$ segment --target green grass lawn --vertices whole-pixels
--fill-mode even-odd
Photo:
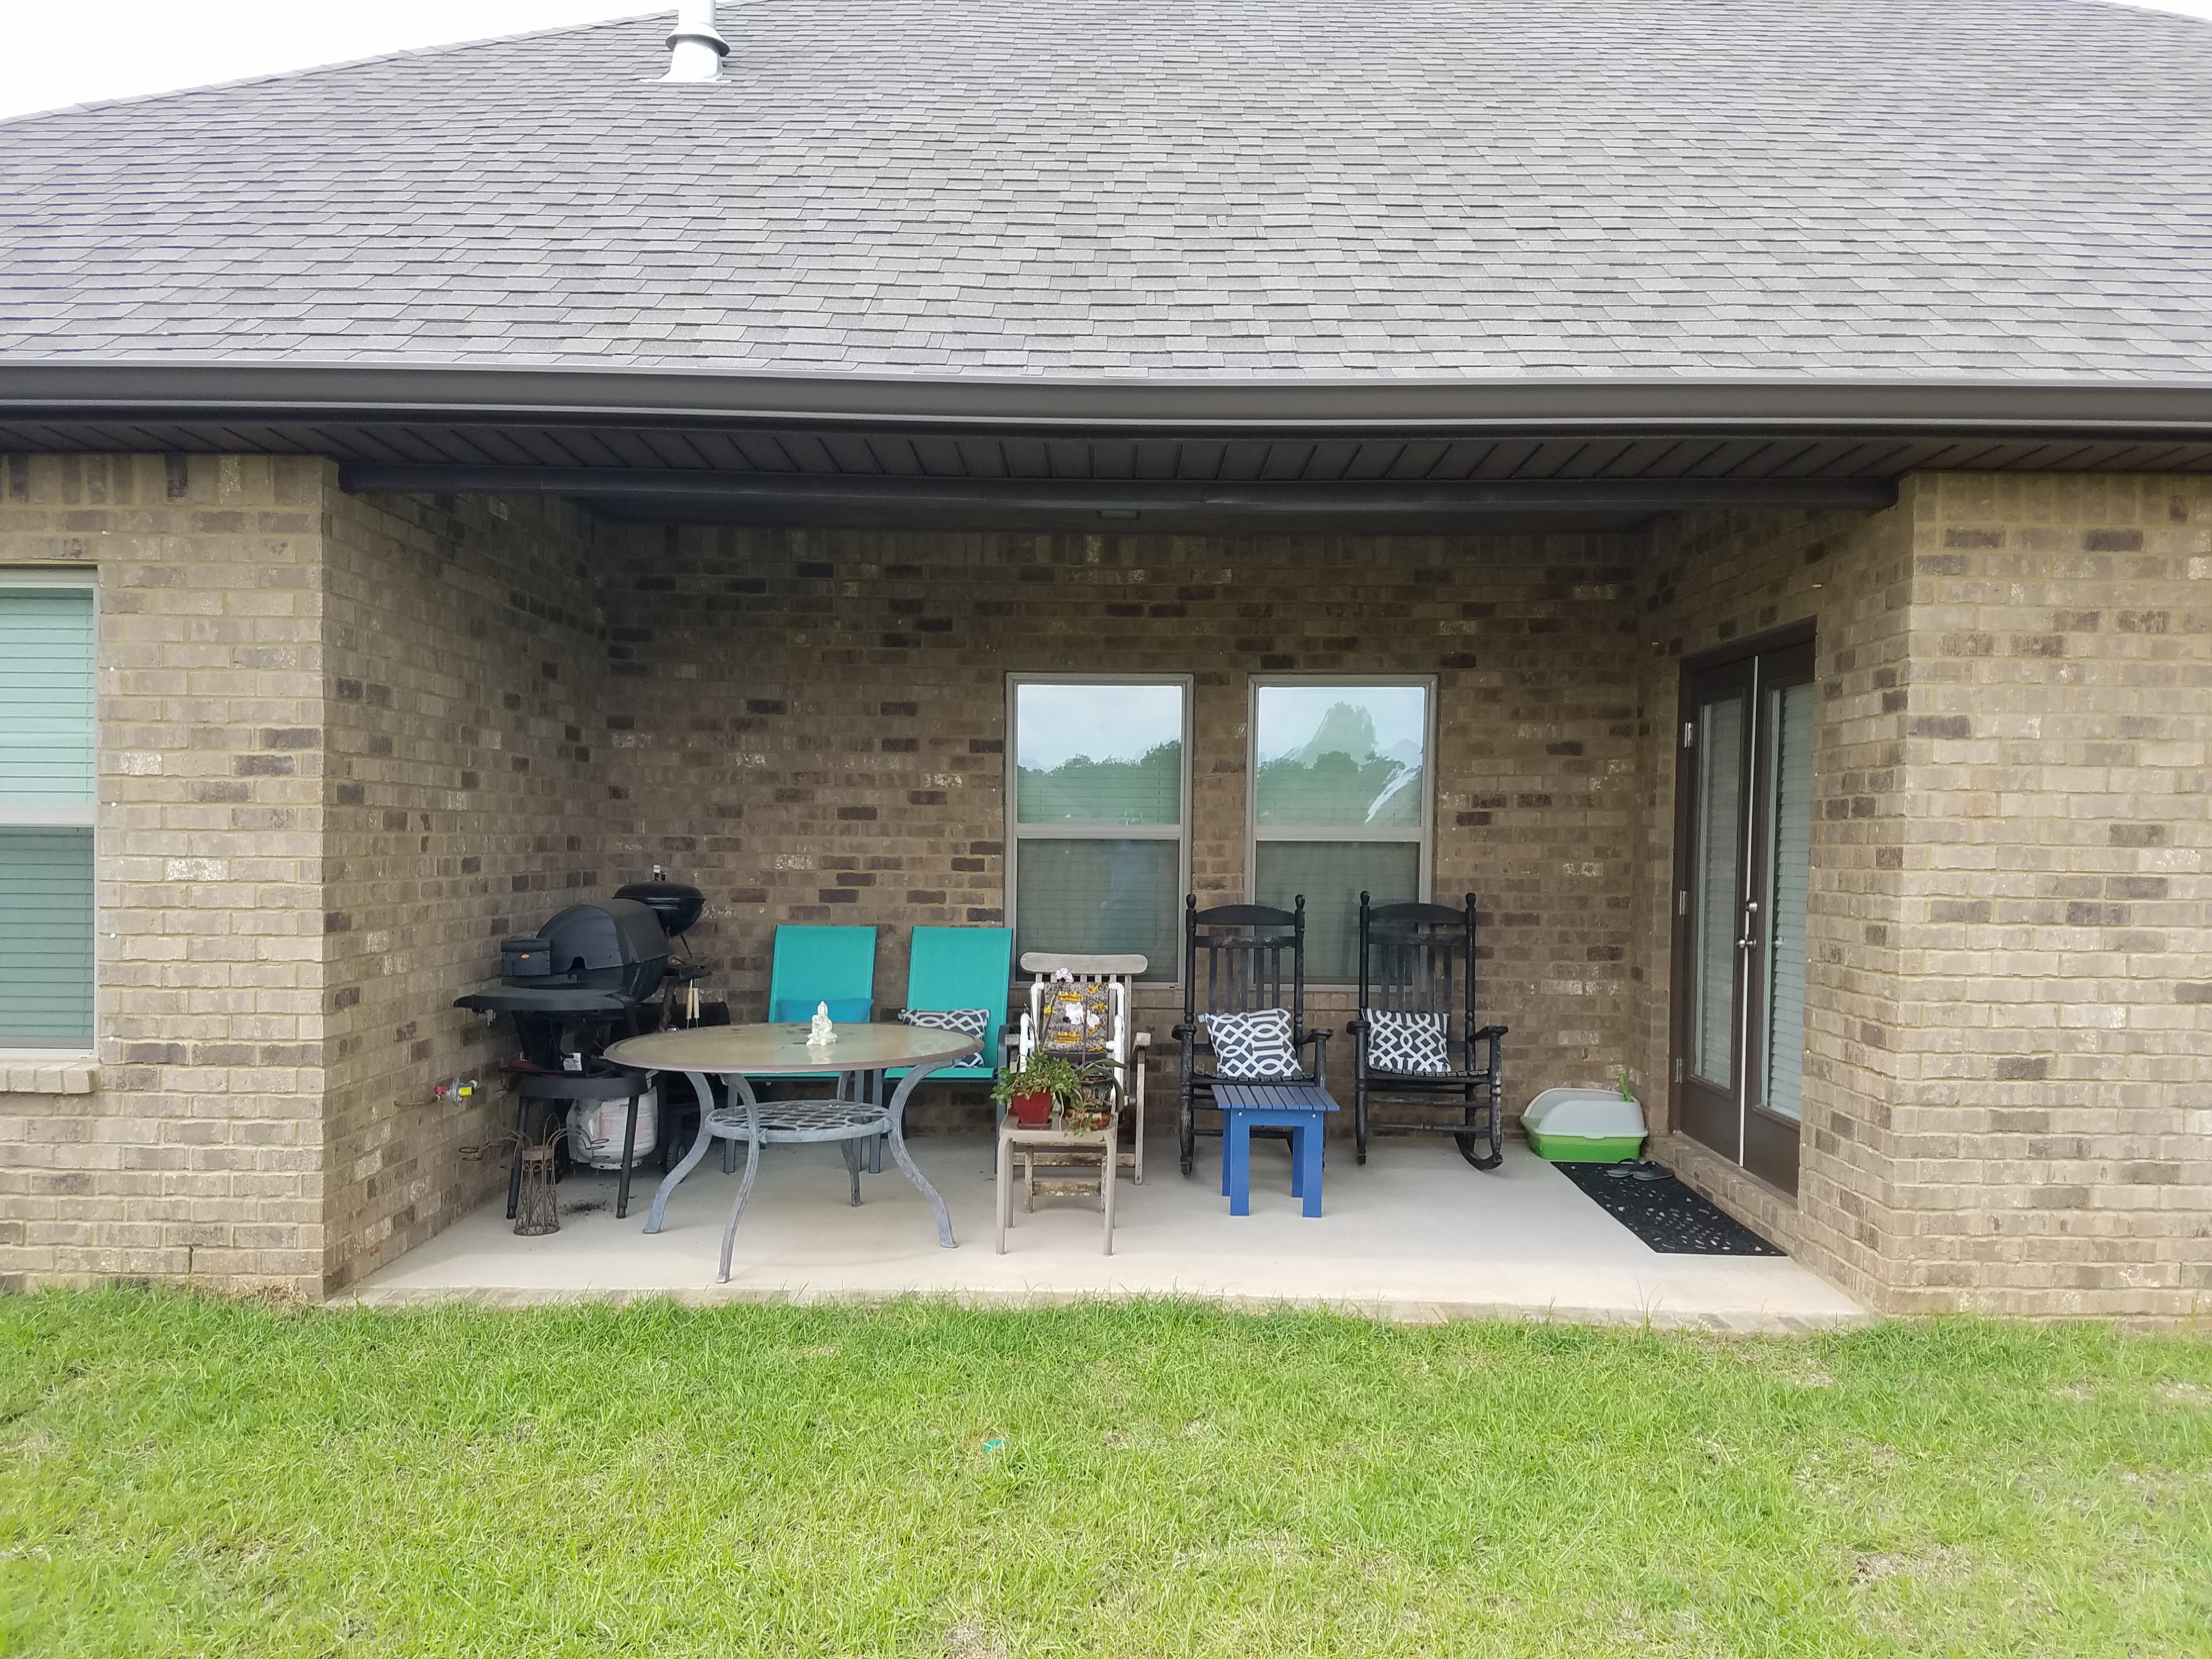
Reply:
[[[0,1652],[48,1654],[866,1655],[1272,1654],[2166,1655],[2212,1653],[2212,1344],[1962,1321],[1757,1341],[1501,1323],[1401,1329],[1327,1316],[1241,1316],[1163,1302],[988,1314],[936,1305],[324,1313],[118,1291],[0,1298]]]

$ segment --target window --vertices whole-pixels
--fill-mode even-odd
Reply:
[[[0,570],[0,1047],[88,1048],[93,1037],[94,617],[94,592],[88,581],[73,574]]]
[[[1367,890],[1376,904],[1419,899],[1426,895],[1431,822],[1430,763],[1434,682],[1425,678],[1339,681],[1305,678],[1254,680],[1251,729],[1252,892],[1257,902],[1288,908],[1300,893],[1307,899],[1309,979],[1347,981],[1357,978],[1358,894]]]
[[[1141,953],[1148,959],[1147,978],[1172,981],[1179,973],[1179,903],[1186,885],[1189,682],[1186,677],[1106,680],[1018,676],[1010,682],[1009,849],[1016,952]]]

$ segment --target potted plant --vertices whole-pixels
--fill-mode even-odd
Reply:
[[[1098,1127],[1112,1106],[1102,1108],[1091,1097],[1092,1091],[1103,1086],[1117,1097],[1121,1088],[1116,1070],[1109,1060],[1095,1060],[1080,1065],[1063,1056],[1048,1054],[1038,1048],[1020,1065],[1002,1069],[992,1089],[993,1102],[1006,1107],[1018,1127],[1040,1129],[1048,1127],[1056,1109],[1066,1127],[1079,1133]]]
[[[1098,1055],[1084,1061],[1075,1067],[1081,1085],[1075,1097],[1060,1101],[1063,1127],[1073,1133],[1086,1133],[1102,1128],[1121,1103],[1122,1090],[1120,1069],[1109,1056]]]
[[[992,1089],[992,1100],[1007,1109],[1018,1126],[1027,1128],[1047,1127],[1054,1105],[1081,1097],[1083,1081],[1079,1069],[1067,1060],[1034,1048],[1024,1062],[1002,1069]]]

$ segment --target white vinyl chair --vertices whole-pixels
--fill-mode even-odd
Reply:
[[[1033,975],[1028,1006],[1016,1031],[1015,1058],[1019,1062],[1038,1044],[1077,1056],[1104,1056],[1115,1066],[1123,1085],[1122,1118],[1133,1123],[1133,1151],[1117,1152],[1118,1167],[1131,1169],[1136,1184],[1143,1180],[1145,1143],[1146,1050],[1151,1045],[1151,1032],[1133,1028],[1131,1001],[1135,979],[1147,970],[1148,959],[1140,954],[1080,954],[1028,951],[1020,957],[1020,968]],[[1086,1033],[1077,1042],[1053,1041],[1045,1004],[1058,983],[1067,983],[1079,991],[1105,989],[1108,1010],[1105,1030]],[[1056,975],[1068,974],[1070,981],[1056,981]]]

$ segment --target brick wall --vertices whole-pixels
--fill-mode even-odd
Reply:
[[[152,1274],[312,1294],[320,1291],[325,1183],[321,1056],[323,916],[319,520],[327,469],[319,462],[250,458],[18,456],[0,459],[0,562],[96,566],[99,573],[98,1070],[83,1093],[0,1093],[0,1275],[10,1283]]]
[[[1908,670],[1911,569],[1906,508],[1882,514],[1695,514],[1655,527],[1646,588],[1646,711],[1638,953],[1653,994],[1642,1000],[1641,1096],[1671,1124],[1676,1091],[1671,1080],[1675,806],[1682,662],[1811,621],[1816,629],[1814,842],[1808,908],[1806,1065],[1799,1189],[1795,1202],[1676,1133],[1664,1154],[1688,1180],[1827,1276],[1864,1297],[1879,1297],[1895,1234],[1887,1130],[1896,1072],[1892,1049],[1875,1036],[1894,1024],[1899,822],[1903,809],[1895,714]]]
[[[511,1048],[511,1028],[451,1007],[453,998],[496,978],[499,939],[532,930],[567,903],[606,896],[600,814],[608,792],[601,736],[605,653],[592,597],[596,522],[556,501],[348,497],[334,492],[328,504],[325,612],[329,703],[325,794],[329,1206],[323,1270],[328,1289],[339,1289],[428,1237],[504,1182],[503,1156],[464,1157],[512,1127],[513,1100],[495,1090],[495,1061]],[[437,1080],[472,1074],[487,1086],[471,1109],[436,1102]]]
[[[605,790],[582,723],[596,715],[602,648],[592,609],[588,524],[565,509],[526,503],[368,502],[341,495],[319,460],[150,457],[11,457],[0,461],[0,562],[92,565],[100,581],[98,1067],[9,1066],[0,1106],[0,1282],[36,1284],[144,1274],[318,1296],[432,1233],[499,1181],[498,1164],[465,1162],[459,1148],[489,1139],[504,1102],[489,1094],[472,1113],[430,1109],[437,1078],[486,1069],[501,1042],[450,1000],[495,973],[495,944],[600,883],[598,814]]]
[[[1914,576],[1910,698],[1891,718],[1905,760],[1894,1043],[1900,1085],[1893,1128],[1899,1225],[1887,1302],[1900,1309],[1967,1308],[2042,1315],[2201,1316],[2212,1290],[2212,883],[2206,875],[2212,783],[2212,484],[2199,477],[1949,477],[1926,481],[1911,497]]]
[[[1688,1176],[1837,1280],[1886,1308],[2173,1318],[2200,1313],[2212,1277],[2212,933],[2206,927],[2207,789],[2212,779],[2212,490],[2199,478],[1948,476],[1908,480],[1898,509],[1870,519],[1692,519],[1655,534],[1651,599],[1655,655],[1640,955],[1662,969],[1671,931],[1673,741],[1680,657],[1810,616],[1818,618],[1820,698],[1810,937],[1806,1137],[1800,1195],[1794,1205],[1678,1137],[1671,1152]],[[1664,1079],[1668,1006],[1663,995],[1647,1003],[1646,1074]]]
[[[872,922],[885,930],[877,976],[878,1003],[902,1001],[908,927],[1003,919],[1005,681],[1010,672],[1162,672],[1194,675],[1192,879],[1204,902],[1243,896],[1248,676],[1262,672],[1436,673],[1440,685],[1436,892],[1477,891],[1486,919],[1487,1006],[1512,1024],[1510,1097],[1516,1109],[1542,1085],[1601,1079],[1628,1058],[1637,1000],[1630,960],[1636,854],[1638,627],[1633,542],[1626,538],[1193,538],[649,529],[604,587],[611,682],[604,736],[627,794],[613,822],[612,859],[625,878],[661,860],[711,895],[699,948],[720,963],[739,1018],[763,1016],[772,929],[781,922]],[[1147,1018],[1162,1046],[1180,1010],[1179,993],[1151,996]],[[1313,996],[1327,1024],[1349,1018],[1349,991]]]

